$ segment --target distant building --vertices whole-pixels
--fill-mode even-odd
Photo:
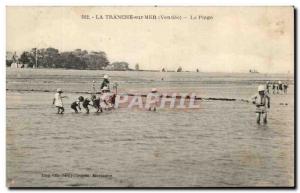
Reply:
[[[13,62],[10,67],[13,68],[24,68],[25,66],[25,65],[20,63],[14,62]]]
[[[126,62],[114,62],[110,64],[104,68],[104,70],[119,71],[125,71],[132,70],[129,68],[129,64]]]

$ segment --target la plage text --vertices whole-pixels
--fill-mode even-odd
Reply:
[[[212,20],[213,18],[213,16],[201,15],[202,14],[196,15],[183,16],[179,15],[154,15],[156,14],[150,15],[120,15],[116,14],[108,15],[97,14],[93,15],[87,14],[82,14],[81,17],[81,19],[85,19],[87,20],[91,19],[102,20],[181,20],[185,19],[196,20]]]

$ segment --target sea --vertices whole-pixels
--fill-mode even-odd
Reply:
[[[47,69],[14,69],[6,68],[6,164],[7,186],[12,187],[289,187],[294,186],[295,121],[294,116],[294,75],[290,74],[181,72],[118,71]],[[98,91],[104,74],[108,74],[112,85],[117,83],[117,87],[112,91],[122,94],[130,93],[134,95],[146,94],[155,88],[161,93],[196,93],[198,97],[211,98],[237,99],[233,101],[219,100],[201,100],[197,109],[158,108],[156,112],[145,109],[129,109],[125,107],[96,113],[92,106],[89,115],[84,110],[76,115],[69,106],[80,96],[89,97],[94,88]],[[248,100],[257,93],[257,86],[268,81],[280,81],[289,82],[287,94],[270,92],[271,106],[268,112],[268,124],[257,124],[254,104],[242,100]],[[64,99],[65,114],[56,114],[56,108],[51,104],[57,88],[62,88]]]

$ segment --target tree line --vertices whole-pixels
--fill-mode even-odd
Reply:
[[[112,70],[130,70],[128,62],[118,62],[110,63],[107,57],[105,52],[101,51],[93,51],[89,52],[85,50],[77,49],[73,51],[69,51],[61,52],[57,49],[49,47],[50,48],[43,48],[41,49],[33,48],[29,51],[23,51],[20,56],[16,56],[16,54],[10,54],[9,58],[7,52],[6,65],[9,66],[13,63],[18,63],[23,64],[27,67],[32,68],[57,68],[74,69],[78,69],[85,70],[83,69],[96,70],[101,70],[105,69]]]

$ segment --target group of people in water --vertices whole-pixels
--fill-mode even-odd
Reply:
[[[108,75],[104,75],[102,83],[100,87],[101,92],[97,95],[93,92],[90,98],[84,98],[83,96],[79,96],[77,100],[71,103],[71,110],[72,108],[76,114],[81,110],[81,106],[84,108],[87,114],[89,113],[89,106],[96,108],[96,112],[103,112],[103,108],[106,110],[111,110],[114,106],[116,97],[116,93],[110,92],[110,83]],[[252,103],[256,105],[256,112],[255,110],[257,116],[256,120],[259,125],[262,119],[263,123],[267,123],[267,118],[268,110],[266,110],[270,108],[270,94],[287,94],[288,83],[280,81],[267,81],[265,85],[258,85],[258,92],[255,96],[251,97]],[[58,88],[54,96],[53,103],[57,108],[57,114],[64,114],[64,107],[62,99],[67,96],[62,96],[62,89]],[[149,108],[150,111],[156,111],[156,106],[154,106]],[[157,93],[157,89],[152,89],[151,93]]]
[[[91,98],[84,98],[83,96],[79,96],[77,100],[71,103],[71,109],[73,109],[75,113],[77,113],[82,110],[81,106],[84,108],[87,114],[89,113],[89,106],[93,107],[95,108],[97,113],[99,112],[103,112],[103,107],[106,111],[112,109],[115,101],[116,94],[111,92],[109,84],[110,84],[108,75],[104,75],[102,85],[101,83],[100,89],[101,91],[98,96],[94,93],[91,94]],[[63,114],[64,112],[64,107],[62,99],[68,97],[66,96],[62,96],[63,90],[60,88],[58,88],[56,93],[55,93],[53,101],[53,105],[55,105],[57,109],[57,113],[59,114]]]
[[[259,125],[261,121],[261,118],[266,125],[267,121],[267,109],[271,108],[270,107],[270,98],[269,94],[287,94],[288,84],[287,82],[277,81],[268,81],[267,80],[266,85],[259,85],[258,88],[258,93],[254,96],[252,97],[252,101],[256,106],[256,120]]]
[[[267,81],[266,84],[266,89],[269,94],[271,93],[274,94],[286,94],[287,92],[288,87],[288,83],[287,82],[279,81]]]

